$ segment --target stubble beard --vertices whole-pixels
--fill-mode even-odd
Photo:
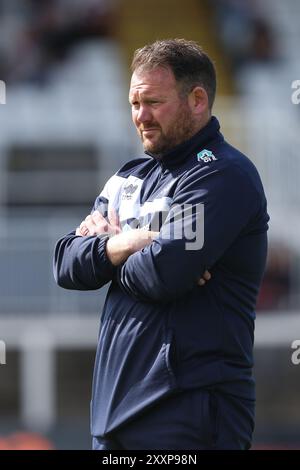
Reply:
[[[172,122],[170,123],[168,131],[164,133],[159,125],[153,122],[150,127],[160,128],[160,137],[156,142],[152,143],[143,138],[142,132],[139,132],[143,145],[144,149],[158,159],[178,145],[192,137],[196,131],[196,123],[187,104],[183,104],[177,112]]]

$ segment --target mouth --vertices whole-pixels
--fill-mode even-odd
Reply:
[[[153,133],[154,132],[159,131],[159,129],[157,128],[147,128],[149,129],[144,129],[140,132],[143,134]]]

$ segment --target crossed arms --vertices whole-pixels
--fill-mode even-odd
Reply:
[[[98,211],[94,211],[90,216],[89,214],[76,230],[76,236],[95,236],[107,234],[113,235],[108,240],[106,246],[106,254],[109,260],[114,266],[118,266],[125,262],[129,256],[152,243],[153,239],[159,235],[159,232],[153,231],[147,231],[143,229],[133,229],[122,233],[119,219],[115,211],[111,210],[108,215],[107,219]],[[210,273],[206,270],[198,282],[200,286],[204,285],[211,277]]]
[[[118,283],[121,289],[138,300],[147,301],[167,302],[181,297],[211,277],[206,271],[211,269],[245,228],[258,209],[261,202],[256,195],[249,179],[244,177],[238,168],[232,167],[210,171],[194,170],[178,186],[173,202],[178,205],[189,204],[195,207],[198,203],[203,204],[205,212],[204,235],[205,239],[203,247],[195,250],[186,250],[186,239],[166,239],[161,232],[148,232],[142,229],[133,229],[122,233],[116,214],[111,213],[104,217],[99,211],[95,211],[82,222],[77,230],[59,240],[55,248],[54,271],[57,283],[64,288],[82,290],[98,289],[108,282],[113,281]],[[163,224],[172,226],[172,220],[167,221]],[[113,236],[102,236],[112,232]]]

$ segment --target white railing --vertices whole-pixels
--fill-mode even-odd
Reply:
[[[56,350],[95,349],[97,342],[97,334],[100,324],[100,315],[76,316],[70,314],[66,315],[52,313],[46,317],[42,315],[22,315],[14,316],[10,315],[0,316],[0,329],[1,339],[5,344],[8,352],[7,364],[10,350],[18,350],[21,354],[20,381],[21,403],[21,421],[29,429],[33,429],[45,432],[55,423],[56,417],[55,370],[56,370],[55,357]],[[299,336],[300,328],[300,311],[291,312],[260,313],[256,321],[255,338],[255,346],[256,350],[268,348],[283,347],[287,350],[287,357],[291,357],[293,352],[292,345],[296,340],[300,340]]]

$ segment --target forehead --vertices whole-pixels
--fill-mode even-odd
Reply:
[[[129,97],[137,93],[140,94],[149,94],[153,93],[168,94],[177,91],[177,84],[173,72],[168,68],[158,67],[152,70],[141,70],[139,69],[134,72],[131,79]]]

